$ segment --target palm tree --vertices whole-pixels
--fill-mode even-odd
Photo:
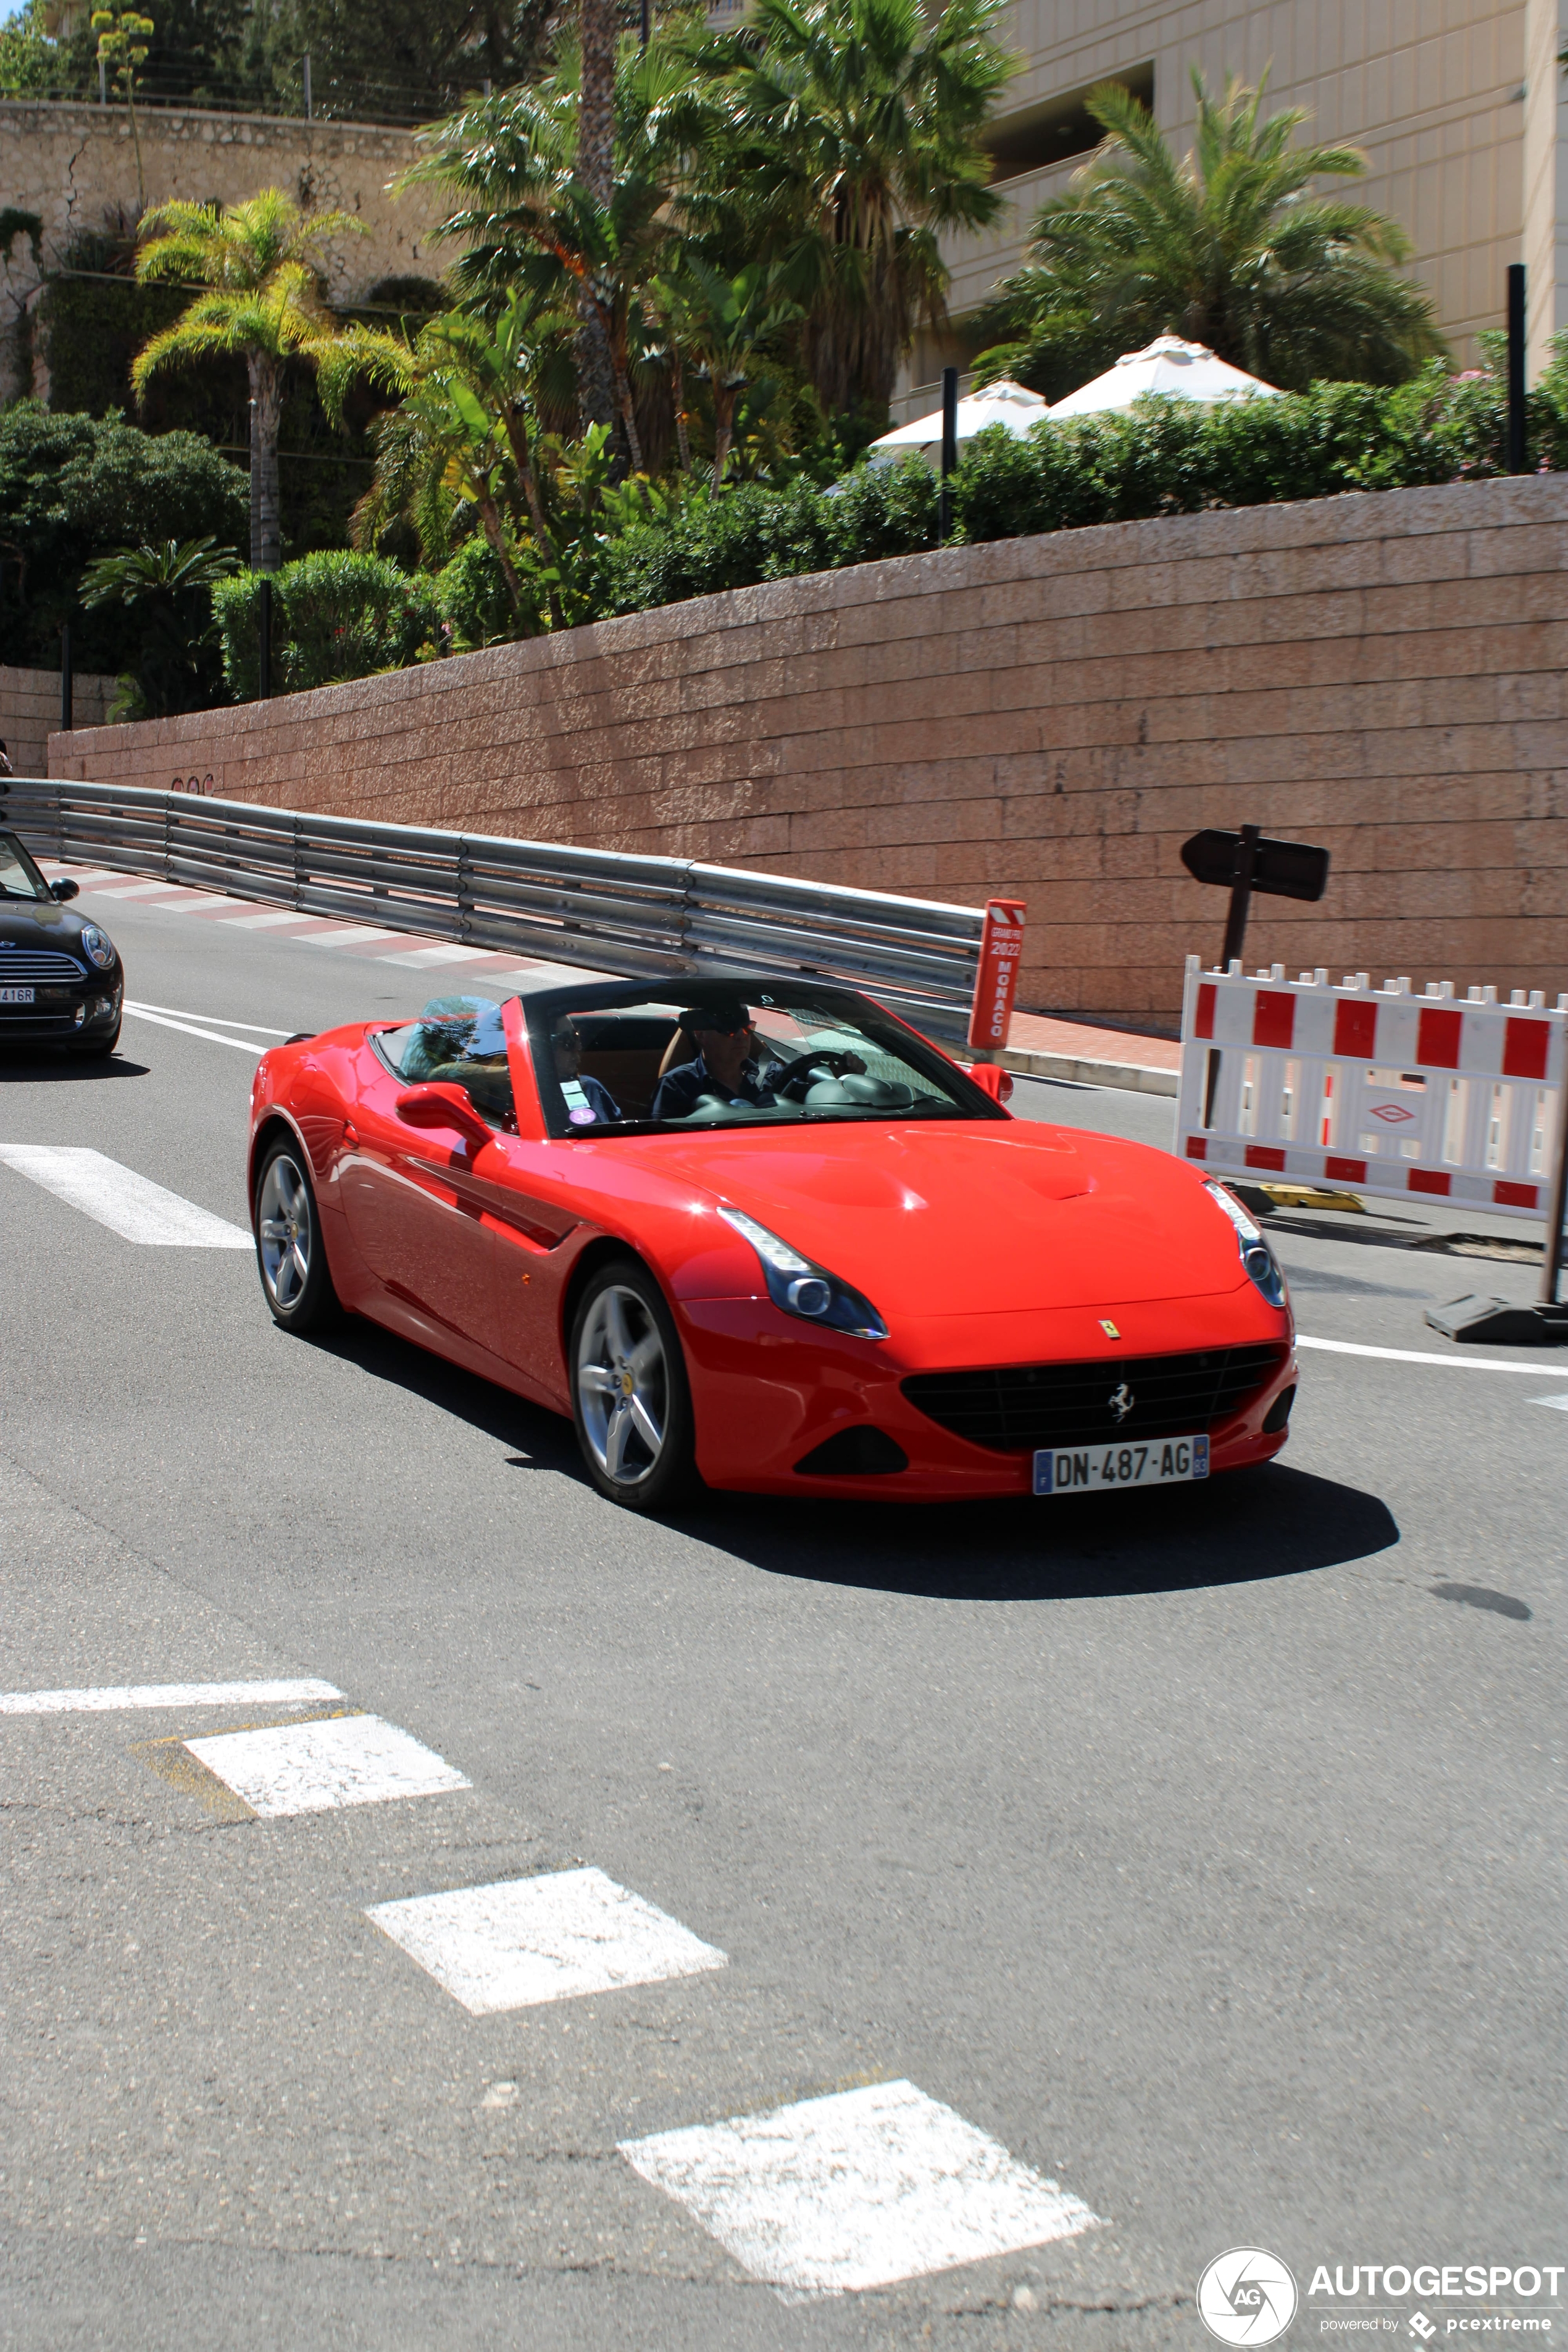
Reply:
[[[204,287],[179,319],[147,342],[132,364],[132,383],[140,396],[156,372],[222,356],[244,356],[250,389],[250,559],[253,569],[275,571],[280,562],[277,444],[286,372],[291,362],[342,365],[354,345],[377,339],[339,325],[321,302],[315,248],[331,236],[364,231],[355,216],[334,210],[308,215],[275,187],[233,207],[174,201],[156,207],[143,218],[142,229],[157,231],[137,254],[136,275],[141,283],[170,278]]]
[[[920,0],[755,0],[739,29],[697,39],[692,54],[706,76],[708,172],[738,194],[754,215],[754,257],[785,265],[790,293],[803,304],[802,350],[809,374],[830,414],[887,402],[917,325],[942,321],[947,278],[937,243],[942,230],[980,230],[998,218],[1004,200],[988,186],[989,160],[980,142],[986,120],[1015,68],[996,37],[1004,0],[952,0],[931,16]]]
[[[672,276],[658,281],[653,296],[670,333],[672,351],[693,356],[708,376],[714,412],[713,490],[721,489],[733,437],[737,407],[758,350],[772,341],[799,317],[798,306],[779,295],[774,270],[755,262],[731,277],[710,266],[694,248],[687,250]],[[684,445],[684,416],[678,419]],[[684,464],[689,466],[689,452],[683,448]]]
[[[1394,271],[1412,248],[1398,225],[1363,205],[1310,191],[1314,178],[1355,178],[1367,169],[1354,148],[1292,143],[1307,114],[1295,107],[1261,118],[1264,90],[1231,79],[1219,100],[1194,68],[1195,146],[1179,161],[1143,104],[1115,83],[1098,86],[1087,104],[1108,136],[1067,193],[1047,203],[1035,220],[1028,264],[1001,286],[989,324],[1014,338],[981,355],[981,376],[1014,373],[1053,397],[1158,332],[1173,331],[1286,389],[1303,387],[1317,376],[1397,383],[1443,349],[1427,297]]]
[[[237,558],[209,535],[193,541],[148,543],[98,559],[83,573],[81,601],[88,609],[108,606],[134,615],[141,627],[141,642],[135,666],[121,676],[113,716],[135,720],[208,708],[220,696],[222,673],[214,638],[210,597],[212,587],[238,570]]]

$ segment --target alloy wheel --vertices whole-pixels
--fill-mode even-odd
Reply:
[[[299,1305],[310,1276],[313,1234],[309,1190],[300,1168],[285,1151],[271,1159],[262,1178],[258,1204],[258,1234],[262,1276],[270,1299],[285,1316]]]
[[[595,1298],[583,1325],[578,1343],[576,1379],[584,1430],[597,1465],[613,1484],[626,1488],[639,1486],[653,1474],[664,1451],[669,1413],[669,1378],[663,1340],[645,1301],[630,1287],[610,1283]]]

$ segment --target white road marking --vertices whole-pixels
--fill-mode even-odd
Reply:
[[[252,1250],[252,1234],[98,1152],[87,1148],[0,1143],[0,1161],[132,1243],[149,1245]]]
[[[1543,1377],[1568,1377],[1568,1364],[1529,1363],[1509,1360],[1492,1360],[1473,1357],[1419,1352],[1309,1337],[1297,1333],[1296,1347],[1362,1357],[1453,1368],[1470,1368]]]
[[[1568,1390],[1554,1395],[1531,1400],[1533,1403],[1568,1412]]]
[[[216,920],[231,927],[258,929],[310,920],[309,916],[299,910],[274,908],[243,914],[220,916]]]
[[[27,1715],[174,1708],[199,1706],[283,1706],[331,1700],[343,1696],[334,1685],[316,1678],[288,1679],[69,1688],[0,1694],[0,1714]]]
[[[202,1013],[192,1013],[185,1009],[161,1006],[140,1001],[134,1003],[127,1002],[126,1009],[208,1024],[220,1029],[238,1028],[278,1038],[285,1038],[298,1033],[247,1020]]]
[[[492,957],[496,950],[452,943],[437,947],[429,947],[405,953],[387,955],[377,960],[392,965],[417,970]]]
[[[127,1003],[122,1010],[133,1018],[200,1038],[206,1042],[219,1043],[256,1055],[268,1051],[267,1045],[244,1038],[235,1037]]]
[[[379,1905],[366,1914],[472,2014],[480,2015],[703,1972],[727,1966],[727,1955],[699,1939],[679,1922],[590,1866]]]
[[[776,2287],[817,2294],[871,2288],[1075,2235],[1097,2222],[1087,2204],[1016,2160],[1005,2148],[905,2080],[851,2091],[713,2126],[677,2130],[619,2145],[633,2169],[679,2202],[752,2274]]]
[[[189,1750],[262,1818],[268,1819],[464,1789],[471,1785],[468,1779],[406,1731],[368,1714],[186,1741]]]
[[[180,893],[184,887],[163,880],[139,880],[121,884],[112,888],[95,888],[94,895],[113,898],[124,900]]]

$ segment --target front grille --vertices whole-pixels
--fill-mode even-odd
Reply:
[[[1002,1452],[1211,1431],[1258,1392],[1287,1358],[1282,1345],[1268,1343],[1172,1355],[923,1374],[905,1379],[901,1388],[910,1402],[950,1433],[974,1444]],[[1111,1398],[1125,1406],[1128,1394],[1133,1402],[1119,1417]]]
[[[0,985],[44,983],[76,983],[87,977],[86,968],[73,957],[59,951],[8,950],[0,947]]]

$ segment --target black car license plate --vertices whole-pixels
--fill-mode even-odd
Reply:
[[[29,986],[0,987],[0,1004],[32,1005],[35,1002],[35,990]]]

